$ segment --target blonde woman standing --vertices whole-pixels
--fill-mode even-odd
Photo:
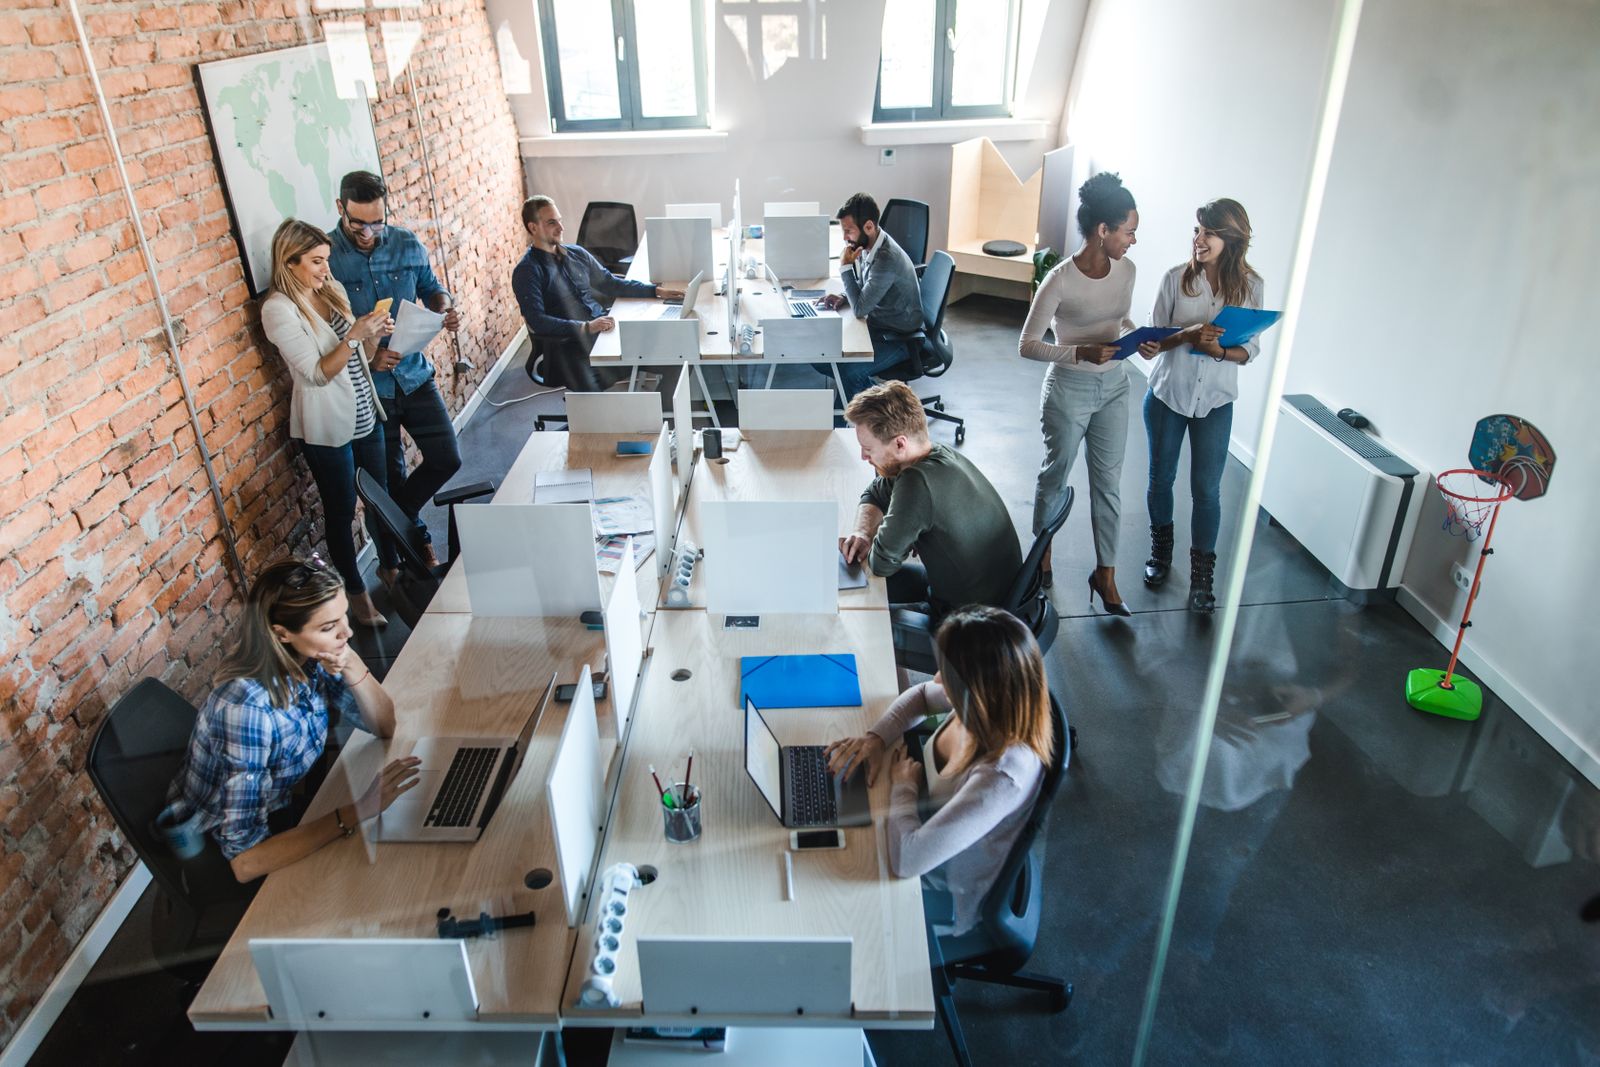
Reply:
[[[273,288],[260,308],[263,329],[292,373],[290,436],[302,442],[303,452],[324,505],[328,552],[345,585],[352,617],[360,626],[383,627],[388,622],[373,604],[360,573],[352,528],[356,505],[355,472],[358,467],[386,486],[384,412],[377,400],[369,363],[374,341],[395,329],[386,309],[355,320],[344,287],[332,276],[329,264],[331,241],[321,229],[291,218],[278,227],[272,242]],[[398,566],[396,548],[369,523],[382,567]]]

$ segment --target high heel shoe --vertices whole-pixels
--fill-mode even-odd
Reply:
[[[356,624],[375,629],[387,627],[387,619],[374,605],[368,593],[363,592],[349,596],[349,609],[351,617]]]
[[[1131,617],[1132,613],[1123,601],[1112,602],[1107,599],[1104,591],[1096,586],[1094,572],[1088,578],[1090,607],[1093,607],[1095,595],[1100,596],[1103,609],[1107,614],[1120,617]]]
[[[1040,580],[1041,588],[1045,590],[1051,589],[1053,585],[1053,570],[1045,568],[1040,571]]]

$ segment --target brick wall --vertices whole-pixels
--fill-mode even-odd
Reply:
[[[317,40],[321,31],[308,1],[83,3],[84,16],[172,313],[181,323],[182,353],[227,500],[224,517],[216,513],[67,7],[57,0],[8,0],[0,17],[0,324],[0,716],[0,1047],[9,1039],[135,860],[84,774],[87,746],[109,703],[141,676],[159,676],[194,700],[205,695],[239,591],[226,565],[220,524],[231,526],[249,572],[288,550],[310,549],[322,539],[314,487],[287,434],[288,377],[260,335],[194,86],[192,64]],[[410,63],[434,169],[454,290],[464,318],[460,347],[478,368],[454,382],[449,347],[437,342],[433,353],[447,401],[457,410],[521,325],[509,289],[509,271],[525,245],[515,214],[524,192],[517,145],[482,0],[437,0],[397,13],[424,23],[425,35]],[[389,89],[376,12],[338,11],[339,19],[365,18],[380,84],[375,114],[395,215],[413,224],[440,263],[406,79]]]

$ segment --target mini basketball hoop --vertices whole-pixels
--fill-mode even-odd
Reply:
[[[1500,505],[1517,493],[1509,479],[1498,474],[1467,468],[1444,471],[1437,479],[1437,486],[1445,505],[1445,514],[1441,529],[1453,536],[1461,536],[1471,543],[1482,534],[1485,523],[1491,525]],[[1492,488],[1489,495],[1484,495],[1484,487],[1479,483],[1488,483]]]

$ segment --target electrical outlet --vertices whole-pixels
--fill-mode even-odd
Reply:
[[[880,148],[880,166],[894,166],[896,162],[895,148]]]
[[[1470,592],[1474,573],[1458,563],[1452,563],[1450,571],[1453,583],[1464,592]]]

